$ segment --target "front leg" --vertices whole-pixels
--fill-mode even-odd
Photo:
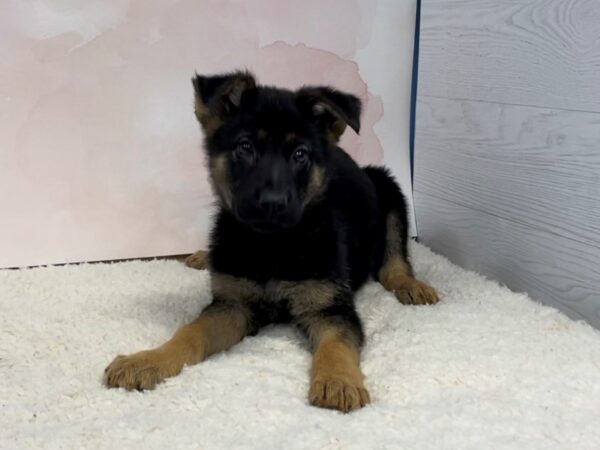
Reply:
[[[256,324],[254,315],[248,306],[250,302],[255,301],[262,293],[258,285],[249,280],[218,273],[211,273],[211,288],[214,301],[205,308],[197,320],[179,329],[169,341],[157,348],[140,352],[127,356],[117,356],[105,370],[105,383],[110,387],[122,387],[128,389],[151,389],[166,378],[179,374],[185,365],[196,364],[210,355],[227,349],[243,339],[248,334],[256,332]]]
[[[313,405],[326,408],[331,408],[346,412],[361,408],[370,402],[370,396],[364,384],[364,376],[360,368],[360,351],[359,347],[353,338],[349,337],[347,331],[336,325],[327,325],[319,335],[314,352],[311,373],[311,384],[309,392],[309,400]]]
[[[130,390],[138,390],[151,389],[166,378],[178,375],[185,365],[197,364],[211,354],[228,349],[248,334],[249,326],[249,312],[237,304],[215,300],[201,314],[197,320],[180,328],[170,340],[159,347],[125,356],[121,355],[117,356],[105,370],[105,384],[109,387],[121,387]]]
[[[360,367],[360,349],[364,340],[361,322],[353,305],[353,294],[347,289],[326,281],[308,281],[295,284],[293,295],[287,295],[291,300],[292,311],[295,321],[308,337],[313,353],[309,399],[311,404],[319,407],[336,409],[347,412],[361,408],[370,402],[369,394],[364,384],[364,376]]]

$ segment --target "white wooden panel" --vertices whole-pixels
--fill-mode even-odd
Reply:
[[[600,112],[600,0],[423,0],[421,25],[419,93],[428,96],[482,100],[557,108]]]
[[[515,289],[529,292],[534,297],[600,326],[600,0],[423,0],[415,152],[415,206],[419,239],[458,263],[486,274]]]
[[[526,291],[535,299],[558,307],[574,318],[583,318],[600,328],[600,250],[562,236],[558,236],[489,214],[449,202],[415,190],[414,194],[420,240],[460,265],[501,281],[516,291]],[[485,292],[481,299],[485,301]]]
[[[416,138],[416,170],[415,189],[459,204],[518,222],[600,248],[600,114],[505,105],[493,103],[429,98],[421,96],[418,103],[418,124]]]

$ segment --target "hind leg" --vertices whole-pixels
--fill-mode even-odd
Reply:
[[[203,250],[199,250],[185,259],[185,265],[192,268],[203,270],[208,268],[208,252]]]
[[[378,272],[378,280],[386,290],[393,292],[401,303],[417,305],[426,304],[434,304],[438,302],[439,298],[434,288],[414,277],[413,271],[408,259],[407,242],[406,244],[407,234],[403,226],[404,221],[399,220],[398,211],[389,212],[386,222],[386,233],[384,257],[382,264]]]
[[[439,298],[434,288],[424,282],[419,280],[412,275],[412,271],[409,264],[402,257],[398,256],[386,260],[379,272],[379,280],[385,289],[394,293],[401,303],[417,305],[426,304],[434,304],[438,302]]]

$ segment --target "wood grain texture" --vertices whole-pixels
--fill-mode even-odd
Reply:
[[[418,233],[423,242],[457,263],[485,274],[517,290],[527,291],[533,298],[559,307],[574,317],[582,317],[600,328],[600,0],[423,0],[415,147],[414,196]]]
[[[419,89],[424,95],[446,98],[481,100],[565,109],[600,112],[600,0],[424,0],[422,7],[420,52],[420,64]]]
[[[551,233],[566,236],[582,243],[600,248],[600,114],[545,109],[490,103],[420,97],[418,104],[418,122],[415,161],[418,175],[414,182],[414,189]]]
[[[496,216],[415,191],[415,201],[417,205],[417,223],[420,240],[460,265],[500,281],[516,291],[528,292],[532,298],[559,308],[575,319],[583,318],[600,329],[600,250],[562,236],[558,236]]]

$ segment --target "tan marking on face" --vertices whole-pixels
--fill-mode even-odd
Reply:
[[[286,144],[290,144],[294,142],[297,138],[297,135],[294,133],[289,132],[291,133],[286,133],[286,134],[284,138]]]
[[[324,192],[325,188],[325,176],[324,169],[319,166],[312,166],[310,176],[302,203],[304,207],[315,200]]]
[[[229,171],[229,161],[226,154],[222,154],[210,157],[209,166],[210,177],[213,190],[219,199],[221,200],[222,205],[230,210],[232,203],[232,196]]]
[[[261,140],[262,140],[266,139],[267,135],[267,131],[261,128],[257,132],[257,138]]]
[[[225,301],[238,302],[259,301],[264,295],[264,288],[255,282],[245,278],[236,277],[226,274],[213,272],[211,275],[211,289],[214,296]]]
[[[364,384],[364,376],[360,368],[360,355],[358,347],[341,336],[335,327],[323,327],[317,337],[317,344],[314,351],[311,372],[311,385],[309,393],[309,400],[312,405],[325,408],[337,409],[343,412],[347,412],[361,408],[370,402],[370,396]]]

